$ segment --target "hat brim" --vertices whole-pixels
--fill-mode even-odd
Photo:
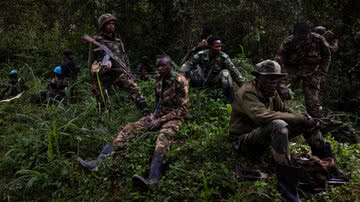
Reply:
[[[255,76],[263,75],[264,76],[276,76],[283,77],[287,75],[287,73],[266,73],[262,72],[262,73],[256,71],[252,71],[251,74]]]

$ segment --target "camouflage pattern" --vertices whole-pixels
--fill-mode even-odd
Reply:
[[[282,71],[289,74],[287,77],[279,87],[279,93],[290,83],[294,85],[298,81],[302,80],[306,107],[309,114],[314,117],[320,117],[320,103],[319,98],[320,82],[325,76],[328,70],[331,59],[331,54],[328,43],[326,42],[325,38],[315,33],[311,33],[309,39],[305,42],[300,42],[292,35],[287,38],[282,44],[279,49],[276,56],[276,61],[282,65]]]
[[[115,16],[114,16],[111,14],[107,13],[102,15],[98,18],[98,26],[100,30],[104,24],[110,21],[114,20],[114,21],[116,20]]]
[[[191,72],[189,71],[194,70],[199,66],[202,74],[200,78],[196,78],[201,80],[202,86],[217,85],[224,79],[218,79],[226,75],[230,80],[226,78],[225,80],[232,81],[232,80],[239,86],[241,86],[244,80],[241,74],[237,68],[236,68],[227,54],[221,51],[220,53],[213,58],[210,58],[209,53],[209,49],[198,52],[198,53],[193,56],[192,60],[188,61],[182,66],[180,71],[186,73]],[[228,71],[222,71],[226,69]]]
[[[67,78],[60,78],[55,76],[49,81],[48,86],[47,98],[51,100],[52,101],[60,101],[63,99],[67,100],[66,99],[67,94],[66,91],[68,87],[69,83]]]
[[[175,135],[179,130],[182,123],[187,115],[188,111],[189,100],[188,95],[188,82],[184,76],[180,74],[173,73],[171,79],[166,81],[161,80],[157,80],[156,86],[156,90],[157,106],[155,112],[149,115],[142,118],[136,122],[127,124],[117,135],[113,140],[113,144],[121,148],[125,146],[129,139],[133,138],[137,134],[142,131],[147,130],[147,121],[151,116],[160,121],[160,125],[158,129],[160,130],[158,137],[156,142],[155,151],[165,155],[168,150]]]
[[[272,97],[268,98],[264,97],[261,92],[257,89],[255,80],[244,83],[242,87],[239,88],[235,95],[235,99],[232,105],[232,110],[230,122],[230,137],[233,142],[234,148],[243,152],[249,148],[256,148],[257,151],[264,149],[271,145],[272,154],[276,162],[280,164],[289,164],[290,160],[289,145],[289,139],[302,134],[311,147],[318,148],[324,144],[324,140],[319,131],[306,131],[304,126],[305,120],[305,115],[298,113],[292,113],[283,102],[277,93]]]
[[[0,92],[0,99],[7,99],[15,96],[26,90],[26,87],[24,83],[23,79],[19,78],[21,79],[10,79],[8,83],[5,84],[1,87],[3,88]]]
[[[113,63],[111,69],[107,70],[101,68],[99,72],[103,93],[105,95],[109,93],[112,86],[118,87],[128,92],[132,100],[137,104],[139,108],[145,108],[142,106],[146,106],[145,98],[143,97],[137,84],[126,74],[122,71],[120,65],[112,59],[109,60]],[[99,36],[94,36],[94,39],[98,42],[107,46],[113,53],[115,58],[124,62],[129,69],[130,65],[129,60],[126,53],[124,45],[120,38],[106,34],[101,32]],[[90,70],[94,66],[98,65],[101,66],[101,62],[105,55],[105,51],[97,49],[93,50],[94,47],[91,44],[89,52],[89,59],[88,61]],[[92,91],[99,101],[100,99],[100,92],[96,74],[92,72]]]

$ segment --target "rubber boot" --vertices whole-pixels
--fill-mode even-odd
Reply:
[[[110,144],[106,144],[102,149],[102,150],[96,160],[92,161],[87,161],[80,158],[77,159],[79,162],[83,167],[91,170],[96,169],[97,165],[104,159],[105,159],[105,157],[110,155],[112,151],[112,145]]]
[[[276,170],[276,174],[278,182],[277,187],[279,192],[281,196],[281,201],[286,202],[288,201],[293,202],[299,202],[301,201],[298,194],[298,174],[299,170],[297,167],[282,165],[278,165]]]
[[[161,171],[162,164],[163,160],[163,155],[158,152],[155,152],[152,160],[151,165],[149,176],[147,179],[143,178],[142,176],[136,175],[133,176],[133,181],[134,187],[135,187],[143,191],[152,190],[156,188],[159,184],[160,183]]]

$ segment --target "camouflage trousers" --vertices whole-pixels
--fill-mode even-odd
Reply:
[[[298,70],[288,69],[288,73],[287,78],[289,84],[290,82],[291,86],[293,86],[297,87],[297,85],[301,80],[302,82],[302,86],[305,100],[305,104],[307,111],[309,115],[315,118],[320,118],[321,116],[320,110],[321,108],[319,95],[320,91],[321,78],[318,77],[311,74],[302,74],[297,71]]]
[[[242,152],[248,149],[255,149],[258,151],[262,149],[267,148],[270,144],[273,158],[279,164],[284,165],[290,165],[289,139],[293,138],[302,134],[307,142],[311,148],[322,148],[325,143],[320,131],[316,131],[310,132],[305,131],[304,127],[300,126],[290,127],[285,121],[281,120],[274,120],[269,123],[260,127],[259,127],[248,133],[237,136],[237,139],[233,142],[233,146],[238,150]],[[236,136],[236,134],[232,134],[230,135]]]
[[[206,79],[203,72],[201,68],[197,68],[197,69],[190,72],[190,81],[192,86],[195,87],[213,86],[218,87],[218,86],[222,87],[224,95],[225,95],[227,103],[232,103],[234,99],[234,87],[232,78],[230,73],[229,70],[225,69],[223,70],[217,75],[214,78],[207,80]]]
[[[109,95],[112,86],[122,89],[129,93],[130,98],[137,104],[138,108],[143,109],[141,108],[146,107],[146,103],[145,99],[141,93],[139,88],[135,81],[130,78],[125,74],[120,74],[116,72],[110,72],[112,71],[102,74],[100,79],[101,81],[101,86],[105,100],[106,101]],[[94,84],[93,83],[93,88],[98,89],[96,90],[100,91],[99,88],[98,83]],[[96,95],[98,101],[99,100],[101,104],[101,94],[97,94],[99,95]]]

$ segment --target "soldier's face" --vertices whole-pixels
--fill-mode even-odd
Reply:
[[[210,49],[212,52],[217,54],[218,53],[222,50],[222,44],[220,40],[218,40],[214,42],[213,43],[210,47]]]
[[[258,79],[260,90],[263,94],[266,97],[270,97],[274,96],[276,89],[277,86],[280,81],[281,81],[282,77],[277,76],[273,76],[265,75],[267,76],[260,75],[258,78]]]
[[[160,63],[158,66],[158,72],[161,76],[165,76],[166,78],[166,76],[170,75],[171,71],[172,71],[172,67],[168,64],[164,64]]]
[[[111,20],[113,21],[110,21],[105,24],[103,30],[104,28],[104,32],[109,33],[114,33],[115,31],[115,21]]]

